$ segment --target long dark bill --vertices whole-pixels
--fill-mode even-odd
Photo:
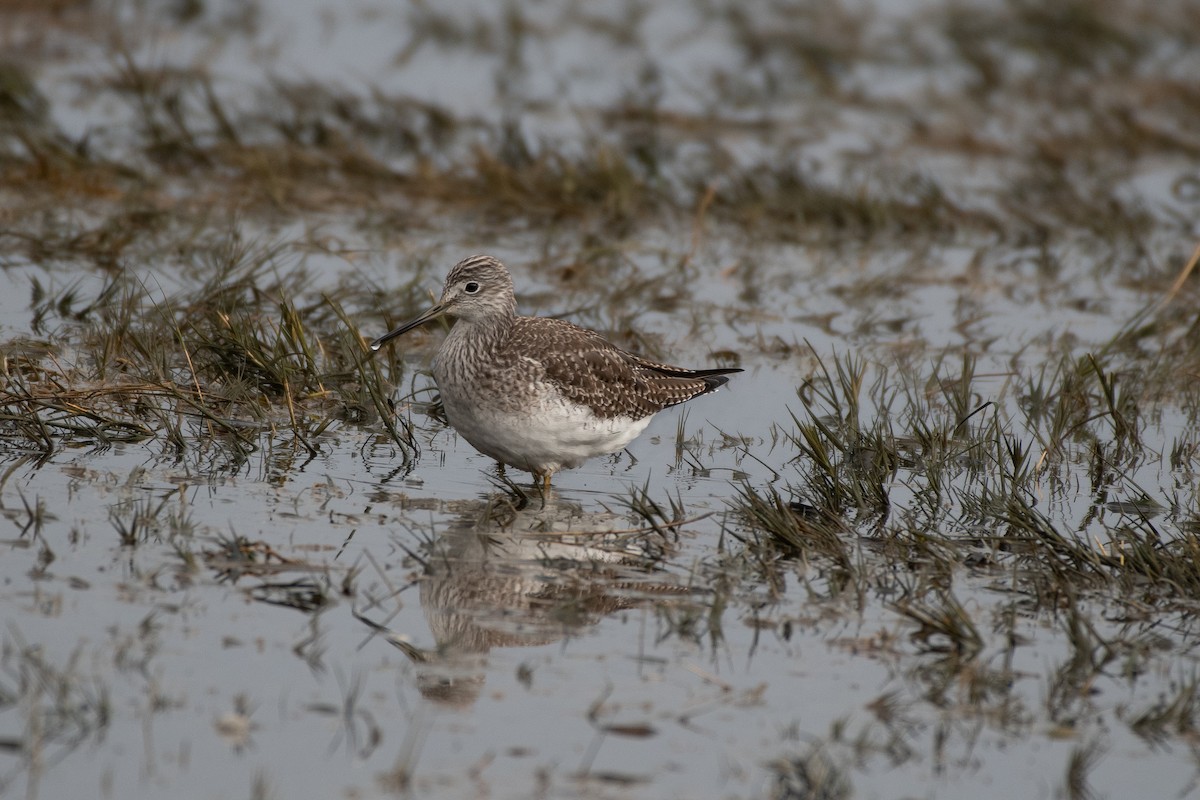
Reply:
[[[377,351],[389,341],[444,314],[446,308],[444,304],[438,303],[413,320],[387,333],[373,341],[369,346],[372,351]]]

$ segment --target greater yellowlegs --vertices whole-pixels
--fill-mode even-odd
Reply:
[[[518,316],[512,280],[507,268],[492,256],[474,255],[458,263],[447,275],[440,300],[423,314],[370,343],[372,351],[415,327],[447,314],[457,320],[438,351],[432,369],[449,422],[474,448],[504,464],[533,473],[548,488],[553,472],[577,466],[590,457],[620,451],[643,431],[656,412],[715,390],[741,369],[729,368],[695,370],[654,362],[620,349],[592,331],[558,319]]]

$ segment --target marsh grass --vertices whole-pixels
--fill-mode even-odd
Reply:
[[[842,560],[837,529],[858,531],[892,549],[902,544],[927,561],[925,570],[950,561],[962,563],[969,552],[985,553],[989,563],[1021,562],[1021,577],[1034,596],[1053,595],[1053,586],[1106,587],[1116,595],[1145,592],[1157,581],[1188,593],[1197,587],[1191,554],[1197,546],[1188,511],[1197,502],[1194,488],[1167,501],[1184,513],[1156,522],[1161,507],[1125,476],[1138,463],[1130,457],[1142,448],[1137,410],[1128,396],[1115,390],[1113,377],[1092,357],[1062,360],[1050,385],[1044,372],[1012,376],[1007,387],[1022,401],[1015,407],[1003,397],[969,409],[988,390],[976,387],[971,359],[964,360],[957,374],[946,376],[936,364],[932,374],[883,372],[864,398],[866,365],[854,357],[836,357],[832,369],[822,362],[814,378],[797,392],[802,411],[793,415],[793,428],[777,432],[794,449],[797,479],[762,488],[743,485],[737,507],[761,544],[773,542],[785,556],[816,550],[828,559]],[[1143,499],[1108,506],[1124,516],[1125,524],[1110,528],[1110,541],[1093,541],[1085,531],[1097,513],[1095,504],[1069,531],[1070,520],[1047,517],[1039,498],[1065,490],[1052,479],[1059,468],[1082,457],[1089,459],[1099,502],[1110,492],[1137,488]],[[831,521],[836,527],[828,540],[822,531]]]
[[[820,15],[774,12],[772,25],[720,3],[708,12],[730,28],[730,46],[767,79],[751,88],[728,74],[713,82],[706,114],[688,115],[662,108],[654,69],[623,100],[611,136],[596,136],[569,152],[533,139],[509,122],[463,118],[446,106],[382,91],[271,78],[249,103],[202,69],[144,63],[118,43],[105,72],[80,78],[84,91],[121,107],[133,126],[98,130],[79,140],[56,128],[45,98],[27,68],[12,60],[0,72],[0,109],[6,110],[0,175],[9,194],[23,196],[17,224],[0,233],[35,261],[83,253],[113,268],[140,233],[161,226],[174,210],[209,212],[234,205],[241,211],[300,213],[386,203],[419,220],[454,208],[504,222],[530,215],[631,230],[647,219],[678,218],[703,205],[712,217],[779,238],[827,241],[846,235],[1049,237],[1056,226],[1088,230],[1098,239],[1136,248],[1156,223],[1154,211],[1114,199],[1120,168],[1149,153],[1192,156],[1200,147],[1164,120],[1200,118],[1200,99],[1148,43],[1158,37],[1175,43],[1189,18],[1176,3],[1140,13],[1131,32],[1125,3],[1072,3],[1052,14],[1015,1],[976,15],[947,8],[941,31],[952,48],[935,56],[903,25],[883,34],[846,9]],[[772,146],[777,125],[769,110],[793,90],[829,103],[853,103],[885,127],[908,124],[912,131],[899,150],[958,158],[966,165],[984,153],[1022,156],[1026,168],[992,193],[995,202],[967,201],[935,174],[904,169],[903,154],[896,164],[868,169],[849,163],[839,172],[800,157],[788,140],[753,162],[735,163],[720,134],[755,127]],[[857,70],[891,68],[896,61],[919,65],[912,72],[969,70],[979,83],[965,109],[954,95],[926,94],[929,121],[913,125],[893,103],[864,91]],[[35,217],[82,190],[108,207],[114,221],[88,240],[61,240]],[[525,40],[547,33],[535,27],[478,22],[474,32],[433,24],[443,48],[454,52],[488,40],[487,52],[519,53]],[[955,120],[1017,104],[1031,109],[1028,117],[1078,120],[1078,124],[1030,125],[1016,113],[1001,116],[1003,136],[957,133]],[[1034,55],[1043,71],[1010,68],[1005,60],[1022,51]],[[597,20],[572,11],[561,22],[594,31]],[[1077,86],[1100,77],[1105,88],[1098,104]],[[182,194],[172,189],[201,177],[206,189]],[[816,114],[805,122],[813,140],[824,132]],[[1130,111],[1131,96],[1150,106],[1150,114]],[[1079,47],[1084,30],[1101,44]],[[529,67],[519,59],[503,68],[520,72]]]
[[[759,594],[763,584],[781,586],[793,575],[812,587],[814,575],[836,591],[810,592],[810,600],[842,609],[881,601],[896,617],[921,664],[920,680],[942,704],[961,703],[949,689],[967,690],[972,707],[1005,728],[1022,729],[1033,718],[1027,704],[1014,694],[1013,658],[1039,621],[1059,629],[1067,654],[1048,678],[1045,700],[1048,717],[1073,726],[1093,685],[1140,672],[1159,646],[1177,652],[1190,646],[1175,621],[1170,643],[1152,633],[1164,620],[1191,619],[1200,587],[1195,486],[1153,499],[1131,477],[1143,461],[1167,456],[1146,452],[1142,414],[1131,374],[1090,355],[1062,358],[1053,369],[1016,371],[996,393],[991,376],[976,376],[973,359],[935,363],[928,372],[905,369],[874,373],[855,356],[818,357],[812,379],[798,389],[791,427],[778,429],[775,453],[795,453],[774,484],[743,484],[731,504],[738,520],[729,531],[742,545],[722,562],[746,565],[743,590]],[[1128,720],[1133,729],[1160,730],[1176,715],[1194,712],[1186,690],[1177,699]],[[1065,470],[1091,474],[1093,502],[1069,514],[1075,490],[1059,479]],[[1084,747],[1069,765],[1067,780],[1073,793],[1085,792],[1093,758]],[[1098,514],[1116,514],[1096,534]]]
[[[7,380],[2,390],[8,443],[47,456],[66,442],[102,447],[155,440],[165,453],[180,459],[202,444],[214,444],[235,465],[258,447],[263,432],[288,431],[298,447],[315,454],[320,435],[337,422],[380,423],[405,462],[416,452],[407,418],[395,412],[391,385],[371,358],[342,304],[375,302],[374,292],[359,286],[324,294],[305,293],[303,272],[279,264],[285,257],[277,247],[245,243],[235,230],[226,239],[196,253],[199,264],[185,267],[203,278],[173,294],[127,270],[106,278],[96,297],[85,302],[76,283],[54,292],[34,282],[34,319],[54,341],[71,342],[70,347],[51,344],[42,350],[15,345],[3,365]]]

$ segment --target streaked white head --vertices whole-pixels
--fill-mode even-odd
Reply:
[[[460,261],[447,275],[439,304],[443,309],[442,313],[469,321],[492,317],[498,314],[510,315],[516,312],[513,282],[507,268],[497,259],[484,255],[475,255]]]
[[[515,314],[516,306],[512,279],[506,267],[496,258],[485,255],[473,255],[459,262],[447,275],[439,302],[415,319],[376,339],[369,347],[377,351],[388,341],[443,315],[451,316],[470,324],[496,319],[511,319]]]

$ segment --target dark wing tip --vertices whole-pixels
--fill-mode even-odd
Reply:
[[[692,369],[646,361],[635,356],[634,363],[640,368],[669,377],[694,378],[703,378],[711,376],[717,376],[728,375],[743,372],[743,368],[722,368]]]
[[[713,391],[729,382],[729,377],[726,375],[708,375],[702,377],[703,382],[705,387],[702,393],[705,393]]]
[[[670,397],[662,404],[662,408],[673,406],[715,391],[729,382],[729,374],[743,371],[739,369],[714,369],[708,370],[694,371],[687,376],[673,375],[663,375],[659,380],[664,385],[674,387]]]
[[[713,391],[729,382],[729,376],[744,371],[740,368],[715,368],[711,369],[696,370],[692,372],[692,377],[703,381],[704,389],[699,393],[705,393]]]

